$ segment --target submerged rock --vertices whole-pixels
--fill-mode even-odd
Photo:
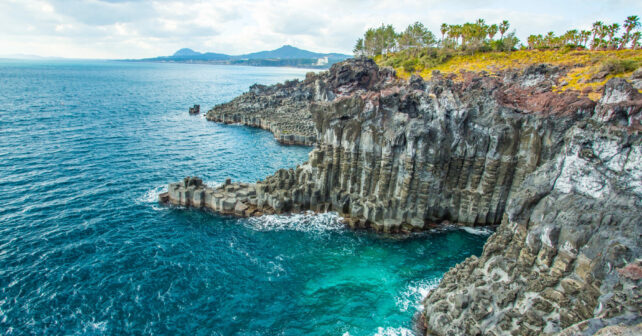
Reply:
[[[247,216],[308,210],[339,212],[350,226],[388,232],[422,230],[444,221],[472,225],[499,225],[479,258],[473,256],[449,271],[425,300],[423,318],[429,335],[487,335],[592,334],[611,326],[633,326],[641,322],[642,294],[639,274],[642,224],[642,150],[640,93],[625,79],[612,79],[606,85],[602,99],[596,103],[571,91],[556,93],[553,88],[564,69],[542,65],[528,68],[524,71],[512,70],[496,75],[465,73],[460,83],[436,74],[430,82],[414,76],[408,81],[397,79],[391,69],[380,69],[371,60],[359,59],[336,64],[327,72],[307,75],[306,79],[273,86],[253,86],[249,92],[208,112],[208,120],[239,123],[271,129],[280,142],[316,145],[307,162],[294,169],[282,169],[256,184],[230,183],[210,189],[193,177],[169,186],[169,192],[160,199],[171,204],[208,208],[220,213]]]

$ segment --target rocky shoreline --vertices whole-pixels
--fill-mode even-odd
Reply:
[[[297,80],[287,81],[283,84],[268,86],[254,84],[249,91],[227,103],[216,106],[206,113],[206,120],[229,124],[237,124],[264,129],[273,133],[276,141],[282,144],[313,146],[316,142],[316,134],[309,110],[309,106],[314,99],[315,85],[318,77],[313,73],[309,73],[303,83]]]
[[[446,273],[438,288],[432,291],[424,301],[424,322],[428,334],[443,335],[593,335],[603,328],[634,327],[642,322],[642,261],[641,257],[642,205],[642,95],[638,90],[642,76],[608,81],[601,99],[595,102],[574,91],[554,92],[558,78],[571,69],[542,65],[506,71],[498,75],[464,73],[460,82],[436,73],[428,82],[416,76],[407,81],[397,78],[391,69],[379,68],[371,60],[357,59],[333,65],[328,72],[306,75],[306,79],[268,87],[256,85],[232,102],[215,107],[207,113],[207,120],[238,123],[270,130],[281,143],[315,145],[308,161],[294,169],[283,169],[255,184],[227,182],[218,188],[207,188],[197,177],[170,184],[168,192],[160,196],[163,202],[240,216],[306,211],[338,211],[351,227],[387,232],[420,231],[448,221],[470,226],[499,225],[497,232],[490,237],[481,256],[469,258]]]

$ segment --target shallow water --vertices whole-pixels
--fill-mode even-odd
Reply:
[[[407,334],[420,300],[448,268],[472,254],[479,254],[488,233],[454,230],[399,239],[345,230],[334,214],[274,216],[246,220],[157,205],[156,198],[167,183],[195,174],[211,184],[220,183],[227,177],[251,183],[283,167],[293,167],[306,160],[310,148],[279,146],[268,131],[206,122],[202,116],[188,116],[186,107],[200,102],[202,111],[242,93],[254,82],[269,84],[293,78],[303,78],[306,70],[298,69],[86,61],[0,61],[0,264],[0,332],[11,334],[111,334],[115,333],[225,335],[340,335]]]

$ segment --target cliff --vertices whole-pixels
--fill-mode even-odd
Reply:
[[[343,97],[355,90],[371,89],[375,83],[373,77],[381,76],[380,71],[370,62],[353,62],[334,65],[331,71],[324,72],[317,74],[310,72],[303,81],[293,80],[271,86],[257,85],[251,86],[249,91],[236,98],[230,102],[216,106],[207,113],[206,118],[211,121],[227,123],[239,123],[247,126],[263,128],[272,132],[276,140],[283,144],[312,145],[316,144],[316,138],[317,134],[311,112],[314,103],[326,103],[334,101],[338,97]],[[393,72],[387,71],[386,76],[393,76]]]
[[[216,106],[206,113],[207,120],[225,123],[238,123],[248,126],[257,127],[271,131],[277,141],[283,144],[310,145],[316,144],[316,137],[309,109],[310,104],[315,100],[315,82],[314,75],[308,75],[304,82],[294,80],[272,86],[256,85],[251,86],[249,92],[243,94],[230,102]]]
[[[161,200],[174,204],[207,208],[221,213],[249,216],[307,210],[340,212],[350,226],[388,232],[422,230],[447,221],[470,225],[499,225],[479,258],[472,257],[446,273],[438,288],[432,291],[424,301],[424,321],[428,333],[437,335],[592,334],[604,326],[640,324],[642,265],[640,259],[640,235],[642,227],[642,96],[633,85],[640,86],[640,76],[608,81],[598,102],[571,90],[559,92],[553,88],[572,68],[537,64],[523,69],[509,69],[497,74],[463,72],[458,79],[435,72],[429,82],[416,77],[401,81],[390,69],[377,67],[372,61],[360,59],[334,65],[328,72],[308,75],[304,81],[269,87],[256,86],[230,103],[215,107],[207,114],[210,120],[239,123],[271,129],[282,143],[316,143],[308,161],[294,169],[282,170],[255,184],[227,183],[215,189],[207,188],[196,177],[172,184]]]

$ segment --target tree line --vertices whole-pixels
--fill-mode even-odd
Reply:
[[[359,56],[375,56],[400,51],[427,48],[436,48],[454,51],[508,51],[514,49],[519,42],[513,33],[507,33],[510,26],[509,22],[505,20],[498,24],[487,25],[484,19],[480,19],[475,22],[456,25],[442,24],[440,29],[441,39],[437,39],[435,35],[420,22],[416,22],[408,26],[404,31],[397,33],[392,25],[382,25],[376,28],[371,28],[366,31],[363,38],[359,38],[355,44],[354,53]],[[499,39],[494,38],[499,33]]]
[[[365,56],[372,57],[397,52],[401,52],[413,54],[424,53],[428,50],[439,53],[499,51],[507,51],[516,50],[520,42],[514,32],[509,32],[510,26],[509,21],[505,20],[499,23],[487,24],[482,18],[476,21],[452,25],[444,23],[440,26],[440,40],[421,23],[417,22],[410,25],[402,32],[396,32],[392,25],[382,25],[376,28],[371,28],[366,31],[363,37],[358,39],[353,50],[356,56]],[[627,18],[621,27],[617,22],[609,25],[599,21],[594,23],[591,30],[570,30],[557,37],[552,31],[544,35],[530,35],[527,40],[527,46],[521,45],[523,49],[558,49],[566,47],[575,48],[588,48],[595,50],[623,49],[627,48],[636,49],[640,48],[641,33],[637,30],[640,26],[640,19],[635,15]],[[617,35],[623,27],[621,37]]]
[[[590,48],[590,50],[612,50],[629,48],[635,50],[640,48],[641,32],[635,31],[641,26],[639,16],[633,15],[626,18],[622,26],[618,23],[606,24],[600,21],[593,23],[591,30],[570,30],[560,36],[556,36],[553,32],[549,32],[545,35],[530,35],[527,40],[528,45],[527,49],[558,49],[564,47],[573,47]],[[617,36],[621,29],[622,29],[622,36]]]

